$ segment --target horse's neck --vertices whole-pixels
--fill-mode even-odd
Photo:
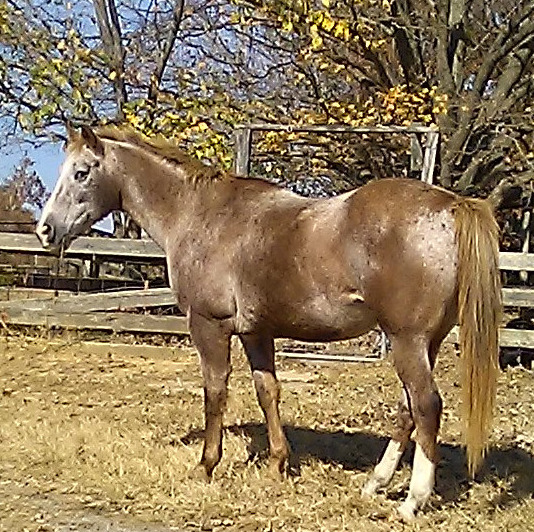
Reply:
[[[117,174],[122,201],[121,209],[126,212],[162,247],[166,249],[169,235],[174,234],[187,217],[193,206],[197,201],[196,197],[198,193],[183,171],[177,166],[158,159],[137,149],[120,149],[117,159],[120,163],[120,170]]]
[[[194,179],[186,174],[188,168],[162,160],[135,147],[130,148],[117,146],[117,169],[113,171],[119,181],[118,187],[121,192],[122,203],[121,208],[129,214],[163,249],[167,250],[170,238],[175,243],[177,237],[188,234],[193,230],[207,229],[210,224],[221,224],[222,214],[229,220],[243,220],[250,216],[251,212],[261,209],[268,211],[274,203],[299,208],[312,201],[260,180],[232,178],[212,179],[210,177]]]

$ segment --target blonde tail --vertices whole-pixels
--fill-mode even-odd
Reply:
[[[491,425],[496,392],[496,382],[498,367],[498,329],[501,316],[502,299],[498,258],[498,244],[499,230],[489,203],[482,200],[466,198],[459,198],[455,206],[456,239],[458,247],[458,300],[460,335],[459,340],[463,365],[461,390],[463,402],[462,414],[469,473],[474,476],[484,456]]]

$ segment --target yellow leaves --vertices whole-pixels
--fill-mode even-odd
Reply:
[[[8,22],[8,8],[6,3],[2,1],[1,3],[0,1],[0,29],[2,29],[7,26]]]
[[[303,13],[303,14],[307,14],[309,11],[309,0],[295,0],[295,7],[296,7],[295,11],[299,11]]]
[[[408,92],[406,85],[398,85],[389,90],[383,97],[382,104],[383,111],[381,115],[382,122],[388,124],[398,124],[405,125],[414,122],[421,122],[428,124],[435,122],[435,114],[447,114],[448,95],[439,93],[437,87],[427,88],[422,88],[416,91]]]
[[[62,51],[66,49],[67,48],[66,43],[64,40],[60,40],[62,41],[59,41],[56,47],[58,51],[59,50]]]
[[[322,0],[322,5],[326,8],[328,9],[330,6],[330,0]]]
[[[312,50],[317,50],[321,48],[323,44],[323,40],[319,33],[318,25],[314,24],[310,27],[310,34],[312,38],[311,41],[311,46]]]
[[[283,31],[290,33],[293,31],[294,27],[293,22],[290,20],[288,20],[284,22],[282,26]]]
[[[125,118],[126,122],[132,126],[137,129],[143,129],[140,127],[142,122],[139,116],[129,112],[125,112]]]
[[[89,56],[90,54],[89,50],[85,49],[81,48],[83,49],[76,49],[74,53],[75,59],[83,60]]]
[[[108,78],[109,79],[112,81],[114,81],[115,80],[117,76],[117,72],[114,70],[109,73]]]
[[[239,11],[235,11],[230,14],[229,20],[230,24],[234,25],[249,26],[253,26],[259,24],[255,19],[248,14]]]
[[[87,80],[87,84],[89,88],[95,88],[99,86],[99,81],[95,78],[91,78]]]
[[[444,115],[448,113],[448,109],[446,105],[437,105],[432,108],[432,113],[437,115],[438,114],[442,114]]]
[[[368,46],[370,48],[373,50],[378,50],[384,48],[387,42],[386,39],[377,39],[369,41]]]
[[[350,39],[350,29],[348,20],[342,18],[337,20],[329,11],[320,10],[309,12],[306,18],[306,22],[309,26],[309,32],[313,39],[314,35],[318,35],[319,29],[335,38],[347,41]]]
[[[388,125],[409,125],[415,122],[430,124],[434,123],[438,114],[446,114],[448,99],[446,95],[438,93],[436,88],[431,89],[425,88],[409,91],[405,85],[397,85],[387,92],[368,99],[365,103],[358,103],[347,101],[334,101],[326,99],[323,103],[328,110],[328,114],[308,113],[299,115],[299,120],[303,123],[342,123],[356,127],[379,124]]]
[[[22,114],[21,113],[18,117],[18,120],[20,125],[23,129],[27,129],[29,125],[29,121],[26,115]]]
[[[321,25],[324,30],[329,33],[335,28],[336,24],[336,22],[329,16],[325,16],[322,21]]]
[[[323,43],[323,40],[321,36],[319,35],[313,35],[312,38],[311,44],[312,50],[318,50],[322,47]]]
[[[166,109],[162,108],[163,103],[159,101],[157,115],[154,116],[154,104],[149,100],[140,99],[129,103],[124,108],[125,118],[128,123],[148,136],[162,134],[169,138],[179,139],[179,143],[186,151],[208,163],[226,168],[230,168],[232,161],[232,152],[228,136],[212,128],[210,124],[215,116],[224,117],[232,112],[220,108],[217,103],[210,100],[180,98],[175,100]],[[208,115],[210,120],[206,120]]]
[[[344,39],[342,40],[348,41],[350,37],[350,33],[348,21],[344,20],[339,20],[341,21],[337,21],[333,32],[334,36],[334,37]]]

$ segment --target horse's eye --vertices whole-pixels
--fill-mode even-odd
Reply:
[[[78,169],[74,175],[75,182],[76,181],[80,182],[86,179],[89,174],[89,169],[80,169],[79,171]]]

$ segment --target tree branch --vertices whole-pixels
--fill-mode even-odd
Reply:
[[[534,170],[530,169],[529,170],[513,175],[508,174],[504,176],[494,188],[487,199],[491,202],[495,209],[498,209],[506,195],[507,191],[516,186],[523,188],[529,183],[534,182]]]
[[[124,67],[125,51],[122,41],[122,37],[119,18],[114,0],[93,0],[97,20],[104,48],[111,61],[112,72],[114,72],[113,84],[117,109],[117,119],[121,122],[124,118],[123,108],[127,100],[127,94],[124,79]]]
[[[447,145],[445,155],[442,160],[442,169],[441,178],[444,186],[451,186],[452,169],[454,160],[461,151],[472,131],[471,125],[475,114],[480,107],[482,95],[499,61],[519,45],[524,45],[525,41],[534,37],[534,20],[528,16],[534,11],[534,2],[529,2],[522,11],[513,18],[508,25],[503,26],[477,72],[472,89],[469,94],[465,103],[461,108],[458,125],[456,131],[451,137]]]
[[[504,109],[509,107],[509,101],[507,106],[504,106],[514,87],[519,81],[526,66],[534,54],[534,50],[529,48],[524,48],[512,54],[508,58],[507,64],[498,79],[496,87],[491,99],[487,103],[485,107],[479,115],[477,122],[487,121],[493,121],[498,114],[502,116]],[[517,96],[512,100],[517,101]]]
[[[158,90],[171,53],[175,43],[180,24],[183,18],[184,6],[185,0],[177,0],[173,10],[172,21],[166,37],[164,46],[162,52],[158,58],[156,66],[150,80],[150,87],[148,97],[151,100],[156,101]]]

